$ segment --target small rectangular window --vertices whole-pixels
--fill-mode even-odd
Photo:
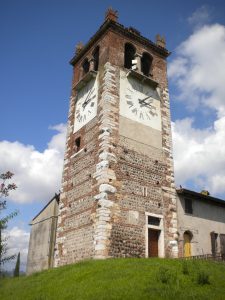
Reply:
[[[146,197],[147,197],[147,191],[148,191],[147,187],[143,187],[143,196]]]
[[[187,198],[183,199],[185,200],[185,213],[189,214],[193,214],[192,200]]]
[[[80,150],[81,144],[81,139],[79,136],[75,141],[76,152],[78,152]]]
[[[148,217],[148,225],[160,226],[160,221],[161,219],[157,217],[149,216]]]

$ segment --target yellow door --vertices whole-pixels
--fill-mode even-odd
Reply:
[[[184,257],[190,257],[191,255],[191,245],[190,240],[191,242],[190,234],[188,233],[184,233]]]

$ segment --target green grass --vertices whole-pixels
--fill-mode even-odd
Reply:
[[[42,272],[34,274],[30,276],[17,278],[6,278],[0,280],[0,299],[25,300],[47,300],[52,299],[57,300],[72,299],[109,300],[113,299],[118,300],[135,299],[161,299],[172,300],[184,299],[225,300],[225,264],[203,261],[187,261],[163,259],[109,259],[102,261],[97,261],[93,260]]]

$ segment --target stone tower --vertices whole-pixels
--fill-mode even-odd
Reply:
[[[170,110],[167,79],[167,58],[169,54],[165,47],[165,39],[157,34],[155,43],[142,36],[139,31],[132,27],[126,28],[117,22],[117,12],[109,8],[106,14],[104,23],[86,45],[79,43],[76,48],[76,52],[70,63],[73,67],[73,78],[68,121],[68,128],[60,202],[55,254],[55,266],[62,265],[89,258],[170,256],[177,257],[177,229],[176,194],[174,185],[173,162],[171,144],[171,131]]]

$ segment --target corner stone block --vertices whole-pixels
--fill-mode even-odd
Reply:
[[[106,199],[107,199],[107,193],[103,192],[95,196],[94,197],[95,200]]]
[[[111,153],[105,151],[103,152],[99,155],[99,158],[102,160],[106,160],[114,162],[118,161],[117,160],[115,155]]]
[[[109,208],[113,206],[113,202],[109,200],[101,199],[100,198],[99,203],[100,205],[105,208]]]
[[[111,193],[116,193],[117,189],[116,191],[116,188],[111,185],[107,184],[101,184],[99,187],[99,192],[102,193],[100,192]]]

